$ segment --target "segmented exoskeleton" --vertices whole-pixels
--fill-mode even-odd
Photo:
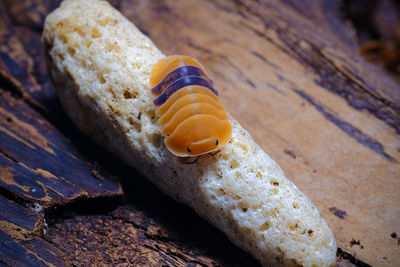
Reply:
[[[202,65],[196,60],[188,56],[174,55],[164,58],[155,64],[152,70],[150,80],[151,92],[155,97],[154,104],[159,107],[156,112],[160,116],[159,124],[163,126],[161,134],[165,137],[165,143],[168,149],[174,154],[181,157],[190,156],[195,156],[217,151],[228,142],[231,136],[232,130],[228,115],[218,96],[218,91],[213,88],[213,82],[209,77]]]

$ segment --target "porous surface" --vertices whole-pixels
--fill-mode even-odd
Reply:
[[[232,138],[221,153],[214,156],[204,155],[191,165],[188,159],[176,157],[167,150],[162,139],[149,86],[149,77],[152,66],[164,56],[146,36],[105,1],[89,0],[65,0],[60,7],[47,17],[42,38],[45,47],[49,69],[63,107],[78,127],[89,136],[112,151],[128,164],[136,168],[168,195],[188,205],[222,231],[237,245],[250,253],[266,266],[287,265],[322,266],[334,266],[336,258],[336,243],[332,232],[312,202],[305,197],[294,184],[287,179],[279,167],[255,142],[248,133],[232,118]]]

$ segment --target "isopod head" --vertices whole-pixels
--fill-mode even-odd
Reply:
[[[173,134],[165,138],[165,143],[170,152],[180,157],[191,156],[196,156],[217,151],[228,142],[231,136],[231,132],[232,130],[231,125],[228,120],[221,120],[213,115],[205,114],[198,114],[188,118],[178,125]]]

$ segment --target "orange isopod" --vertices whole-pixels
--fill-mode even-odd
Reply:
[[[160,116],[159,124],[163,126],[161,135],[165,137],[164,141],[170,152],[180,157],[195,156],[218,151],[230,140],[232,132],[232,127],[229,121],[229,117],[218,96],[218,92],[213,87],[213,82],[209,77],[204,68],[198,61],[188,56],[172,55],[161,60],[155,64],[151,72],[150,83],[152,93],[155,97],[154,104],[158,106],[156,113]]]

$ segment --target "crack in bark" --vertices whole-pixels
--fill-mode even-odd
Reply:
[[[392,162],[398,163],[397,160],[385,152],[383,145],[376,140],[364,133],[362,131],[351,124],[340,118],[317,101],[303,91],[297,89],[293,89],[296,93],[315,108],[319,112],[329,121],[335,125],[350,137],[356,140],[357,142],[373,151],[378,154],[382,156],[386,159]]]
[[[148,239],[156,241],[161,241],[165,243],[172,244],[173,244],[176,242],[180,242],[183,240],[173,238],[171,237],[165,237],[161,235],[149,232],[148,228],[145,226],[139,224],[127,219],[122,216],[119,216],[114,214],[110,214],[113,219],[119,219],[123,221],[123,222],[131,225],[134,227],[143,231],[143,233]]]
[[[194,263],[204,267],[207,267],[207,265],[198,261],[187,259],[189,258],[184,257],[184,255],[175,252],[169,251],[164,251],[165,253],[175,259],[177,259],[177,258],[187,263],[187,264],[192,263]],[[162,249],[161,251],[163,251]]]
[[[33,204],[32,202],[24,198],[17,195],[12,191],[0,186],[0,195],[4,196],[7,199],[20,205],[24,207],[32,206]]]
[[[18,164],[20,162],[14,158],[6,152],[1,149],[0,150],[0,154],[2,155],[7,159],[13,162]]]
[[[123,196],[102,195],[97,197],[89,198],[85,196],[81,196],[67,203],[55,203],[51,206],[44,209],[45,220],[50,227],[60,220],[63,220],[67,218],[72,218],[76,215],[89,215],[98,214],[105,215],[110,212],[116,210],[119,206],[123,205]]]
[[[357,259],[355,254],[353,255],[349,253],[338,247],[336,255],[337,255],[337,259],[339,260],[343,259],[348,261],[353,264],[354,264],[358,267],[373,267],[370,265],[369,264]]]
[[[345,99],[348,105],[358,110],[365,110],[395,130],[397,134],[400,134],[400,107],[393,102],[380,95],[375,89],[368,85],[356,74],[350,70],[344,70],[339,67],[330,59],[323,55],[319,48],[312,43],[297,37],[293,32],[281,28],[277,25],[268,23],[265,18],[241,2],[235,1],[237,5],[241,7],[264,23],[265,28],[270,27],[280,36],[280,40],[286,45],[287,49],[274,41],[261,31],[255,29],[243,21],[240,24],[277,47],[282,51],[292,57],[295,57],[307,67],[312,68],[319,76],[322,79],[316,83],[330,92],[336,94]],[[305,42],[309,49],[304,49],[299,43],[300,41]],[[352,79],[345,71],[350,72],[356,79]],[[316,57],[322,62],[317,64]]]
[[[238,75],[239,79],[243,81],[249,85],[254,89],[256,89],[257,88],[255,84],[251,81],[249,77],[243,73],[243,71],[229,60],[229,58],[224,55],[217,54],[215,55],[224,61],[236,71]]]
[[[209,266],[199,261],[193,260],[186,257],[182,254],[175,252],[166,250],[162,248],[157,244],[154,244],[155,248],[149,245],[145,245],[146,247],[155,251],[160,254],[161,252],[168,256],[170,256],[176,261],[182,261],[188,264],[192,263],[197,264],[203,267],[205,267]]]
[[[24,97],[19,87],[16,83],[9,79],[3,74],[1,73],[1,69],[0,71],[0,89],[10,92],[13,97],[22,98]]]

